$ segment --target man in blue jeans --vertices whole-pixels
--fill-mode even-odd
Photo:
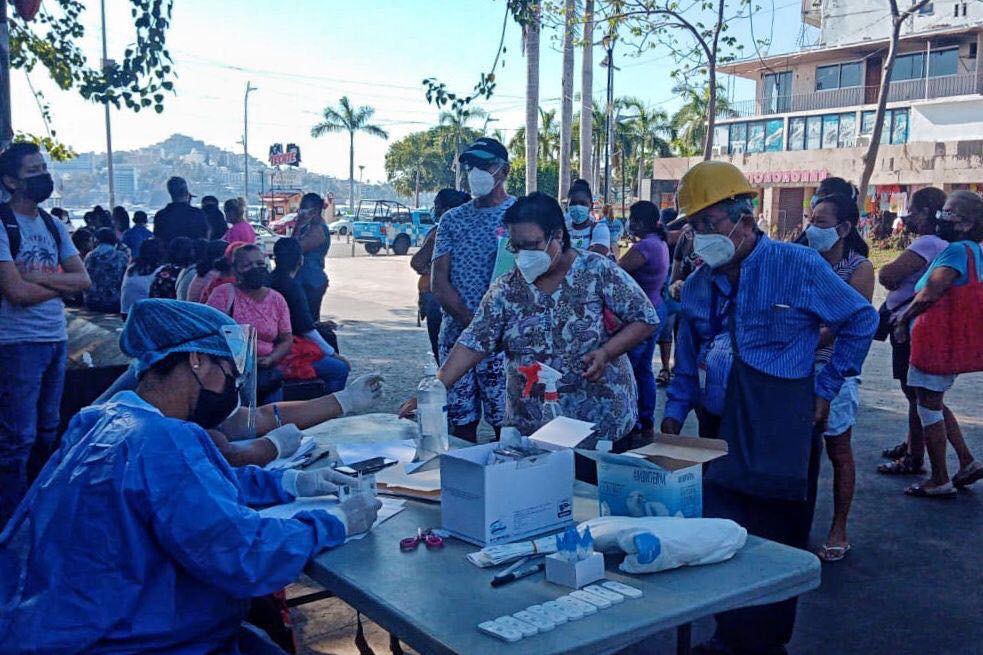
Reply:
[[[64,225],[37,206],[51,195],[53,182],[37,145],[17,142],[0,155],[0,181],[11,197],[8,202],[0,204],[0,297],[0,437],[0,529],[7,521],[26,490],[28,460],[37,438],[47,450],[53,446],[59,422],[59,412],[67,360],[67,334],[62,295],[77,293],[89,288],[91,281]]]

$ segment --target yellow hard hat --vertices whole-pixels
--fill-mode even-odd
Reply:
[[[690,168],[683,176],[677,188],[676,197],[679,218],[686,218],[710,206],[727,199],[756,193],[740,170],[731,163],[720,161],[702,161]]]

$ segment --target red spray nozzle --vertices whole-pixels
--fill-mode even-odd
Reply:
[[[538,362],[534,362],[530,364],[518,366],[517,369],[525,378],[525,384],[522,393],[522,398],[528,398],[531,394],[534,385],[539,382],[539,373],[543,366]]]

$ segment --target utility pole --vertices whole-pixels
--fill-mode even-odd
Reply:
[[[363,198],[363,178],[365,165],[359,165],[359,178],[358,197],[359,203]]]
[[[109,210],[111,211],[116,206],[115,199],[115,186],[113,156],[112,144],[111,125],[110,103],[107,99],[104,103],[107,157],[108,186],[109,194]],[[102,44],[102,69],[104,73],[110,68],[116,65],[108,60],[105,0],[100,0],[101,10]]]
[[[249,198],[249,170],[248,133],[248,99],[251,92],[258,89],[251,86],[251,82],[247,82],[244,97],[244,127],[243,140],[244,162],[244,197],[248,206]]]
[[[614,68],[613,50],[616,37],[613,33],[609,33],[602,40],[606,53],[606,57],[602,65],[607,67],[607,101],[605,121],[605,161],[604,190],[603,197],[606,205],[609,199],[610,177],[610,167],[611,149],[615,131],[613,117],[614,106],[613,83]]]
[[[6,0],[0,2],[0,151],[4,150],[11,142],[13,137],[10,96],[10,89],[9,32],[9,24],[7,18],[7,4]]]

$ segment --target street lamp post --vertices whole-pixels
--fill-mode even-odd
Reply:
[[[611,151],[614,134],[613,112],[614,108],[613,79],[615,68],[613,58],[613,51],[616,38],[615,33],[610,33],[602,39],[602,44],[606,51],[606,56],[601,66],[607,68],[607,101],[605,117],[605,167],[603,199],[606,205],[608,203],[610,187],[610,165]]]
[[[115,205],[115,186],[111,128],[110,104],[108,98],[104,103],[107,156],[108,189],[109,193],[109,208],[111,212]],[[106,21],[105,0],[101,0],[102,54],[102,70],[105,72],[113,65],[108,58]]]
[[[359,203],[363,198],[363,178],[365,165],[359,165],[359,178],[358,197]]]
[[[248,160],[249,156],[248,147],[248,99],[251,92],[258,89],[251,86],[251,82],[247,82],[244,97],[244,128],[243,139],[244,161],[244,197],[248,206],[249,198],[249,164]]]

